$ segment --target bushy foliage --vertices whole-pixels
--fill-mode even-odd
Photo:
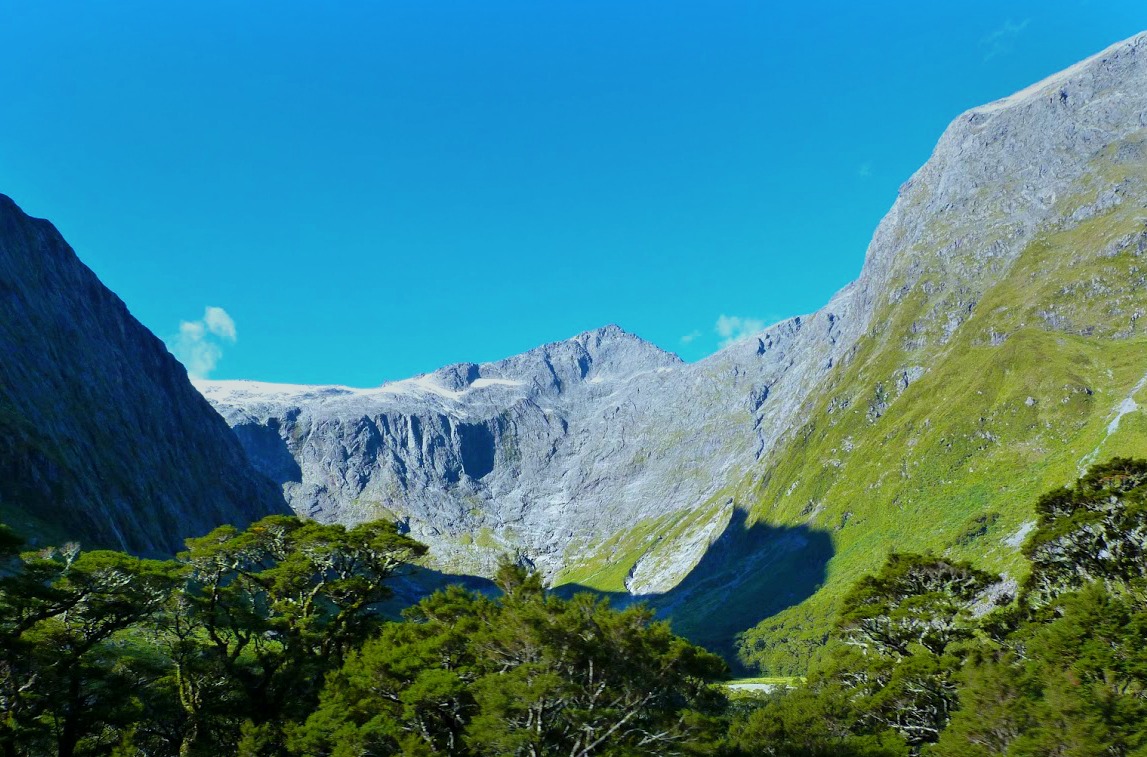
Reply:
[[[454,588],[432,596],[407,612],[407,623],[393,624],[351,657],[345,666],[329,679],[320,707],[299,731],[293,745],[301,753],[319,755],[385,754],[509,755],[667,755],[688,753],[706,740],[725,701],[708,683],[726,673],[723,660],[675,636],[643,606],[614,612],[605,601],[584,593],[567,600],[545,593],[539,578],[513,565],[503,565],[497,580],[504,593],[497,601]]]
[[[538,576],[507,562],[497,574],[502,595],[496,600],[452,586],[409,609],[403,622],[387,622],[375,609],[390,595],[387,580],[426,550],[385,523],[347,528],[274,515],[241,531],[227,526],[189,542],[176,561],[141,560],[116,552],[82,552],[74,546],[19,554],[19,541],[0,528],[0,744],[5,755],[398,755],[658,755],[711,753],[723,735],[724,696],[709,684],[728,672],[722,659],[674,635],[642,605],[618,611],[588,593],[565,599],[547,593]]]
[[[83,552],[74,546],[20,554],[8,531],[0,535],[7,563],[0,584],[0,748],[7,754],[229,754],[258,743],[262,752],[282,742],[284,727],[314,709],[325,674],[383,624],[373,606],[390,595],[385,583],[400,566],[425,550],[387,524],[370,524],[350,529],[277,516],[261,520],[242,532],[228,526],[188,543],[188,550],[173,561],[144,560],[109,551]]]
[[[1147,755],[1147,567],[1144,550],[1147,461],[1118,459],[1093,468],[1073,486],[1047,494],[1038,502],[1039,522],[1024,548],[1032,570],[1016,603],[1003,592],[1000,580],[965,563],[921,555],[892,555],[881,571],[858,582],[844,600],[837,627],[801,689],[770,698],[753,711],[735,719],[729,737],[746,754],[794,755],[923,754],[949,757]]]
[[[400,621],[386,621],[377,610],[395,573],[426,550],[385,523],[346,528],[275,516],[241,531],[226,526],[196,540],[174,561],[145,560],[114,552],[82,552],[74,546],[21,553],[19,539],[0,526],[0,752],[4,755],[305,755],[313,757],[543,755],[714,755],[718,757],[1086,756],[1147,757],[1147,580],[1144,550],[1147,462],[1120,459],[1094,468],[1074,485],[1039,500],[1040,519],[1025,548],[1032,569],[1017,599],[1003,578],[941,555],[893,554],[879,571],[858,581],[842,599],[836,625],[816,650],[806,681],[790,690],[728,698],[717,682],[728,673],[720,658],[676,636],[642,604],[618,610],[590,593],[563,599],[546,591],[539,576],[509,561],[498,570],[496,598],[449,586],[408,609]]]
[[[967,564],[921,555],[893,554],[878,574],[861,579],[845,598],[836,629],[811,672],[806,687],[770,701],[733,728],[733,737],[745,753],[788,755],[905,755],[937,740],[956,708],[958,693],[955,677],[969,640],[974,637],[977,622],[972,608],[985,601],[985,592],[997,579]]]
[[[1025,545],[1025,553],[1032,563],[1032,571],[1025,587],[1026,599],[1030,604],[1042,604],[1062,593],[1080,588],[1095,580],[1110,586],[1125,586],[1130,582],[1147,578],[1147,460],[1116,459],[1094,467],[1072,487],[1050,492],[1037,502],[1038,528]]]
[[[960,707],[933,754],[955,757],[998,755],[1060,755],[1078,757],[1089,755],[1130,755],[1147,753],[1147,608],[1135,595],[1143,596],[1139,586],[1135,592],[1112,592],[1096,582],[1076,592],[1059,597],[1055,602],[1058,616],[1049,622],[1024,622],[1007,638],[1008,646],[985,649],[961,672]]]

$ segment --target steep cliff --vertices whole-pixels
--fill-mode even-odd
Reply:
[[[78,258],[50,223],[26,216],[8,197],[0,197],[0,520],[40,540],[76,539],[90,546],[115,547],[143,553],[166,553],[181,549],[183,537],[201,534],[221,523],[243,523],[268,513],[288,511],[276,487],[251,467],[233,433],[189,382],[185,370]]]

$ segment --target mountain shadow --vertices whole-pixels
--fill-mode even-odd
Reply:
[[[809,598],[825,581],[827,565],[834,553],[830,532],[802,526],[786,527],[757,523],[748,526],[746,511],[735,509],[728,525],[686,577],[668,592],[639,595],[602,591],[578,584],[565,584],[554,588],[554,592],[565,598],[584,591],[609,599],[619,609],[643,601],[661,617],[670,621],[674,632],[724,657],[735,671],[744,672],[736,657],[736,637],[762,620]],[[398,617],[402,610],[435,591],[454,583],[492,596],[499,591],[491,580],[472,575],[450,574],[415,565],[392,583],[395,594],[381,609],[389,616]]]
[[[392,579],[389,584],[393,595],[378,607],[379,611],[389,618],[396,620],[401,619],[402,611],[416,604],[426,597],[451,585],[458,585],[468,590],[492,596],[497,595],[499,590],[494,582],[488,578],[467,574],[452,574],[417,565],[410,565]]]
[[[578,584],[563,585],[556,590],[566,597],[580,591],[590,591],[610,598],[618,607],[644,601],[671,624],[676,633],[723,656],[735,670],[739,668],[735,647],[737,636],[763,620],[810,597],[825,581],[828,562],[835,553],[830,532],[803,526],[787,527],[756,523],[747,526],[747,512],[736,508],[725,530],[683,580],[667,592],[642,595],[598,591]]]

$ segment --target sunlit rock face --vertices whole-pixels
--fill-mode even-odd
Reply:
[[[351,523],[381,517],[396,519],[433,547],[438,562],[456,569],[485,570],[503,552],[519,553],[551,573],[563,566],[569,549],[592,544],[641,521],[699,505],[719,487],[724,470],[750,463],[768,442],[769,387],[785,375],[791,361],[781,344],[799,338],[802,327],[794,323],[699,365],[685,365],[677,357],[613,326],[590,332],[493,364],[451,366],[428,375],[367,390],[204,381],[196,384],[234,428],[253,462],[280,483],[296,511],[320,519]],[[692,550],[681,557],[684,569],[697,557]]]

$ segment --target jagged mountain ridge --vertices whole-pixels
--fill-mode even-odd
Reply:
[[[553,576],[570,563],[570,556],[648,518],[671,515],[709,498],[731,471],[751,462],[769,443],[776,424],[769,419],[782,404],[765,402],[791,368],[790,345],[802,341],[806,322],[796,319],[694,366],[612,325],[495,363],[451,365],[432,374],[367,390],[201,381],[196,385],[232,425],[256,465],[279,479],[293,508],[313,518],[348,522],[391,516],[407,525],[415,536],[431,544],[438,566],[463,571],[487,571],[500,554],[516,551]],[[732,513],[726,507],[705,527],[710,533],[681,546],[674,564],[647,577],[635,571],[627,587],[638,593],[670,588],[698,559]],[[697,452],[688,460],[675,452],[683,447]]]
[[[1140,34],[1013,96],[963,113],[943,133],[930,159],[905,185],[873,236],[860,277],[815,314],[782,323],[694,365],[669,362],[650,372],[634,367],[594,384],[591,370],[552,397],[521,375],[482,365],[474,375],[523,383],[484,386],[456,405],[388,400],[344,418],[302,392],[274,405],[201,386],[259,459],[255,435],[299,465],[287,493],[297,510],[319,505],[320,517],[394,517],[406,521],[448,569],[484,571],[492,554],[517,548],[559,581],[639,594],[665,592],[689,572],[734,519],[827,534],[834,550],[820,591],[745,637],[744,654],[765,665],[780,640],[820,633],[843,586],[894,548],[946,551],[1013,571],[1035,493],[1072,479],[1087,459],[1121,453],[1144,454],[1147,432],[1136,398],[1147,369],[1147,348],[1139,325],[1147,300],[1141,259],[1147,242],[1147,37]],[[383,424],[418,417],[420,427],[440,430],[428,447],[454,455],[456,479],[440,476],[413,490],[387,470],[416,469],[401,443],[365,446],[355,434]],[[700,592],[674,596],[675,618],[742,614],[746,626],[787,606],[765,602],[743,610]],[[492,466],[476,479],[466,472],[457,427],[477,423],[495,440]],[[754,582],[780,596],[799,578],[784,571],[716,560],[732,588]],[[755,554],[801,551],[810,543],[789,530],[776,544],[757,544]],[[456,391],[452,378],[419,379]]]
[[[251,467],[230,429],[188,381],[185,369],[76,256],[50,222],[28,217],[7,197],[0,195],[0,418],[0,519],[25,535],[43,540],[76,539],[88,546],[111,547],[147,554],[175,553],[185,537],[199,535],[223,523],[242,524],[272,512],[288,512],[277,488]]]

